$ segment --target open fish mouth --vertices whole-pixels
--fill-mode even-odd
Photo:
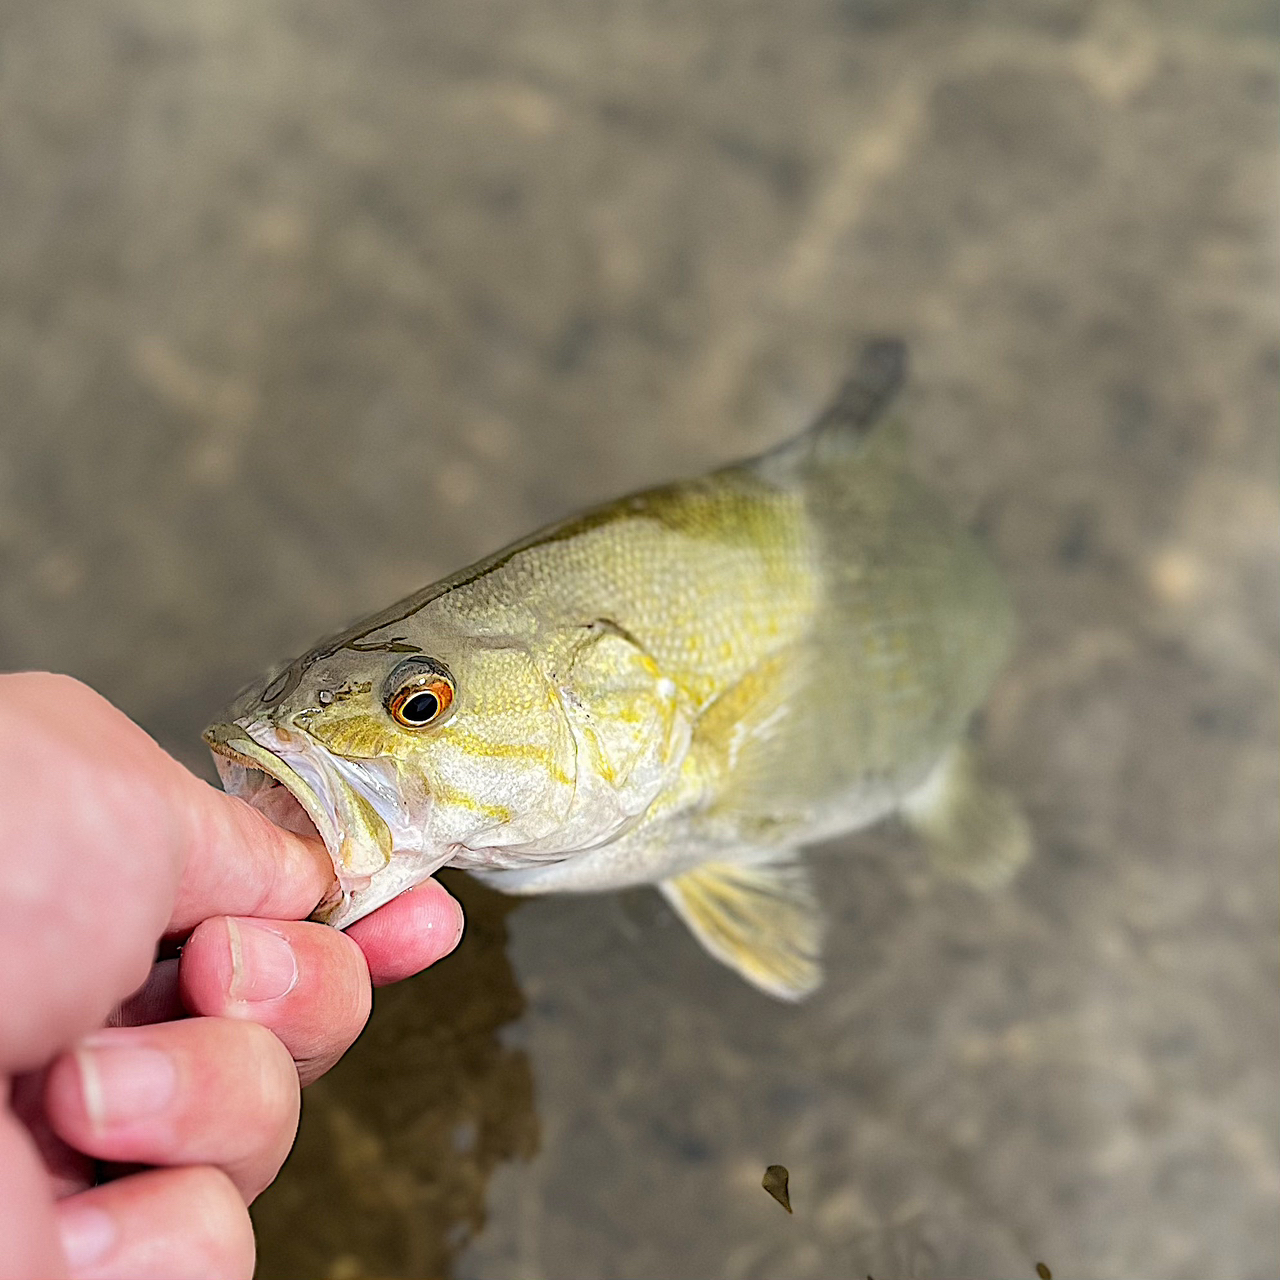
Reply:
[[[260,810],[277,825],[304,835],[319,834],[333,862],[338,884],[312,913],[312,918],[343,929],[432,874],[449,859],[450,850],[430,847],[424,839],[424,822],[410,813],[392,772],[380,761],[350,761],[322,750],[301,731],[283,730],[262,722],[235,721],[214,724],[204,732],[225,790]]]

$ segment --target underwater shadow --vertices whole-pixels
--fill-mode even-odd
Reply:
[[[531,1158],[539,1145],[530,1064],[523,1050],[500,1043],[499,1029],[521,1015],[526,1004],[506,955],[506,916],[520,903],[457,872],[440,876],[464,907],[468,930],[457,952],[420,976],[376,993],[374,1013],[363,1035],[333,1071],[306,1091],[299,1140],[280,1177],[252,1208],[259,1246],[258,1280],[290,1280],[303,1275],[337,1280],[450,1276],[454,1258],[484,1225],[486,1187],[493,1170],[506,1160]]]

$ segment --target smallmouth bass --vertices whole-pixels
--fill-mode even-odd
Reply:
[[[512,894],[600,890],[654,882],[709,952],[772,995],[797,1000],[819,985],[822,918],[797,848],[898,814],[922,834],[940,869],[988,886],[1005,880],[1030,852],[1029,828],[1009,796],[983,779],[964,730],[1004,662],[1013,634],[1010,602],[986,554],[907,471],[902,425],[884,418],[906,370],[901,343],[869,342],[854,375],[808,431],[771,451],[696,479],[640,492],[544,529],[366,619],[250,685],[206,732],[225,787],[294,829],[317,829],[332,857],[339,882],[315,917],[343,928],[444,866],[464,868]]]

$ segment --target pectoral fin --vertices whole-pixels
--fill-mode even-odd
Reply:
[[[757,987],[778,998],[795,1001],[808,995],[822,982],[820,956],[822,926],[816,899],[806,871],[798,861],[790,860],[749,864],[709,863],[660,884],[663,893],[706,949]]]
[[[932,862],[939,873],[989,890],[1006,883],[1027,859],[1033,846],[1029,824],[1012,796],[983,777],[976,751],[964,743],[951,749],[923,785],[902,804],[903,818],[927,840]]]

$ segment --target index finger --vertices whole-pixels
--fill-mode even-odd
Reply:
[[[161,749],[143,730],[85,685],[63,676],[30,673],[0,676],[0,876],[6,887],[0,898],[0,1004],[6,1015],[0,1030],[0,1070],[21,1071],[38,1065],[75,1037],[102,1024],[110,1008],[143,983],[162,934],[187,930],[215,913],[304,917],[321,900],[334,876],[322,845],[280,829],[242,802],[212,789]]]
[[[245,801],[218,790],[183,770],[186,786],[182,802],[186,825],[187,858],[168,927],[170,933],[184,934],[201,921],[215,915],[239,915],[281,919],[302,919],[311,913],[336,880],[332,862],[319,836],[306,837],[277,826]]]

